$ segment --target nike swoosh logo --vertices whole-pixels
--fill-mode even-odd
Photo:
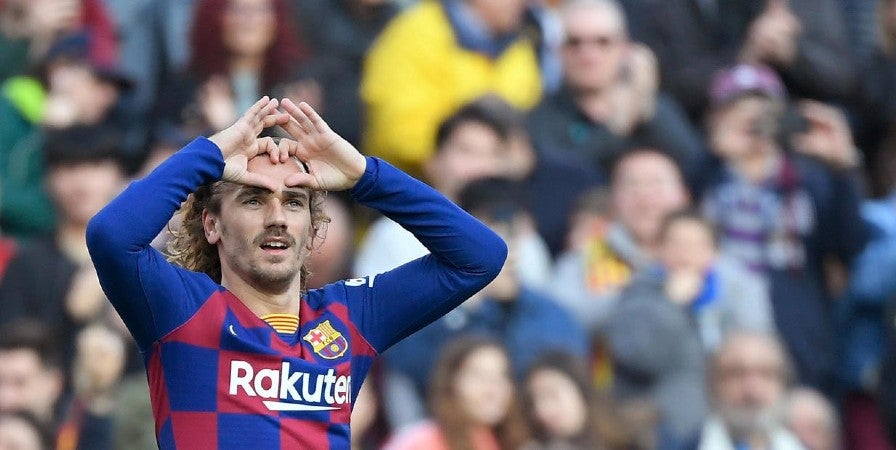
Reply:
[[[339,409],[336,407],[324,406],[308,405],[293,403],[270,401],[263,401],[263,403],[270,411],[326,411]]]
[[[234,329],[232,324],[230,325],[229,325],[228,329],[231,334],[236,337],[237,335]]]

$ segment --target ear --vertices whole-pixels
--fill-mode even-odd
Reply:
[[[208,243],[214,245],[220,240],[220,233],[218,229],[218,219],[206,209],[202,213],[202,221],[204,233]]]

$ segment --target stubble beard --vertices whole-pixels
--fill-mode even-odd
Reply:
[[[759,436],[767,438],[773,431],[780,422],[780,405],[774,405],[770,407],[732,407],[724,408],[720,411],[723,419],[731,435],[739,439],[748,439]]]

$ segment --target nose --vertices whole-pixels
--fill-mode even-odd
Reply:
[[[286,216],[282,205],[277,199],[273,199],[267,204],[264,227],[286,227]]]

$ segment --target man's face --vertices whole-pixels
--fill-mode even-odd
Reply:
[[[56,166],[50,169],[47,176],[49,192],[63,220],[79,224],[85,224],[120,191],[123,180],[122,172],[118,164],[112,161],[106,161],[85,162],[69,165]]]
[[[59,394],[61,380],[58,371],[45,368],[34,351],[26,349],[11,349],[9,350],[0,350],[0,413],[18,411],[27,411],[42,419],[48,419]]]
[[[605,89],[614,83],[620,75],[627,41],[623,26],[623,18],[616,12],[607,7],[583,6],[570,9],[564,13],[563,20],[566,37],[562,53],[562,58],[566,81],[573,89],[590,91]]]
[[[220,214],[216,216],[208,211],[204,214],[204,225],[209,243],[217,244],[224,278],[232,273],[262,292],[282,292],[298,281],[300,270],[308,254],[311,241],[310,190],[303,188],[290,188],[285,186],[284,181],[287,177],[302,170],[298,162],[292,158],[285,163],[273,164],[267,154],[256,157],[249,161],[248,170],[269,177],[281,186],[275,192],[262,188],[237,185],[222,194]]]
[[[687,205],[688,199],[678,168],[666,157],[653,153],[642,153],[627,157],[616,169],[611,189],[613,208],[616,220],[620,221],[634,236],[639,243],[650,245],[655,243],[663,221],[668,214]]]
[[[437,154],[426,163],[427,176],[438,190],[449,197],[454,197],[465,185],[471,181],[498,175],[501,171],[501,160],[506,144],[492,128],[478,122],[468,121],[458,125],[443,143]]]
[[[735,338],[723,346],[718,357],[714,385],[716,405],[721,415],[733,432],[743,435],[760,432],[764,430],[778,419],[779,408],[785,392],[785,363],[780,348],[769,339],[758,336],[747,335]]]

